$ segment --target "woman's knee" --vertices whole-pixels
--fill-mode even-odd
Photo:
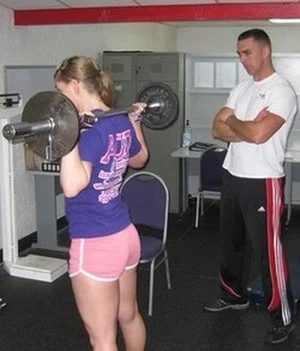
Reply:
[[[120,306],[119,314],[118,315],[118,319],[119,323],[129,323],[135,319],[139,314],[138,308],[136,303],[129,306]]]

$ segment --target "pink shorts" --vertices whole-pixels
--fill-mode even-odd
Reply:
[[[139,262],[141,251],[140,240],[135,226],[131,224],[125,229],[115,234],[102,237],[81,239],[72,239],[70,248],[69,271],[70,278],[73,277],[81,273],[95,280],[102,281],[113,281],[118,280],[122,273],[137,266]]]

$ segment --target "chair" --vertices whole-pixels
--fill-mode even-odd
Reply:
[[[199,208],[201,205],[201,217],[204,213],[204,198],[217,199],[220,197],[222,180],[222,168],[223,162],[227,152],[227,147],[213,146],[207,149],[203,154],[200,159],[200,182],[199,189],[197,193],[196,204],[195,227],[198,228],[199,218]]]
[[[163,262],[165,265],[165,269],[167,285],[168,289],[171,289],[171,284],[167,248],[166,249],[168,226],[169,200],[169,191],[163,179],[154,173],[143,171],[139,171],[132,174],[126,178],[121,188],[121,194],[124,202],[128,205],[132,223],[136,225],[140,236],[141,244],[141,255],[140,264],[150,263],[148,315],[152,317],[153,307],[154,272]]]

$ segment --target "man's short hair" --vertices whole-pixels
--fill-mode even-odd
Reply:
[[[238,40],[238,41],[250,38],[252,38],[256,41],[260,42],[261,44],[270,46],[271,48],[271,41],[268,35],[264,30],[255,28],[256,29],[251,29],[244,32],[239,35]]]

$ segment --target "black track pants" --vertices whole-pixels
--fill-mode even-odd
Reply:
[[[250,268],[251,262],[255,262],[260,271],[266,306],[272,317],[274,324],[280,324],[288,325],[292,320],[294,308],[294,302],[289,282],[287,261],[283,249],[281,240],[284,205],[283,198],[284,178],[257,179],[241,178],[233,176],[228,172],[224,171],[221,201],[221,211],[220,226],[223,243],[223,257],[221,267],[220,286],[227,297],[247,297],[247,288],[249,281]]]

